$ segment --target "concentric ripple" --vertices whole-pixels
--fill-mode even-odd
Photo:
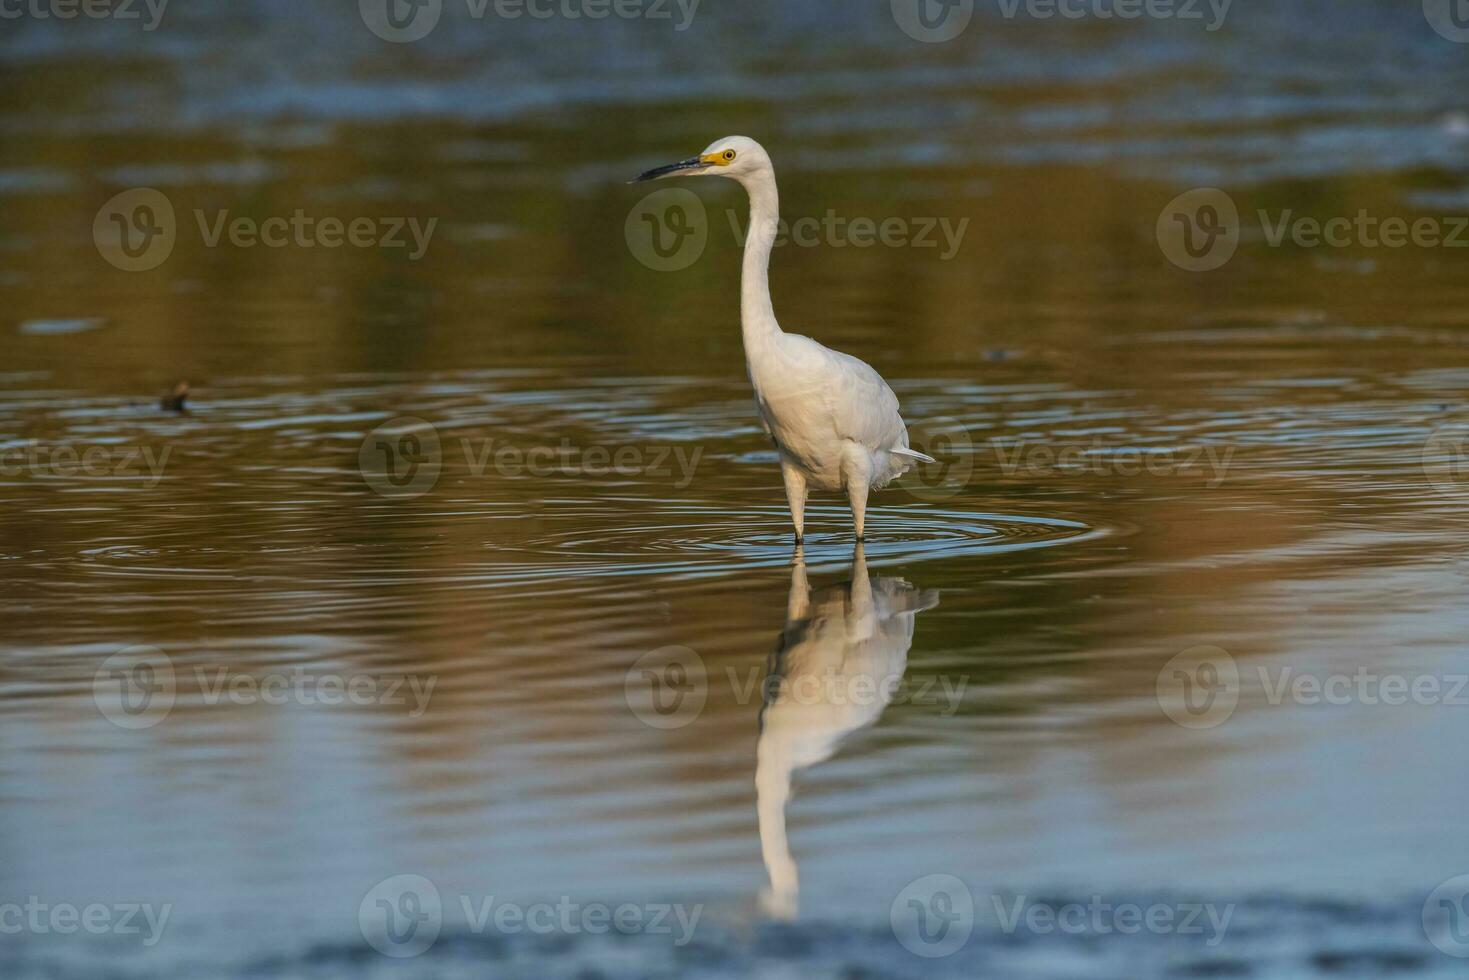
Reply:
[[[509,549],[530,559],[514,562],[511,575],[520,582],[539,577],[636,574],[707,575],[789,564],[794,546],[789,513],[782,507],[724,507],[705,504],[663,503],[654,508],[648,500],[637,500],[622,510],[609,509],[602,521],[588,520],[588,513],[576,513],[575,528],[549,531]],[[869,511],[864,552],[869,561],[910,562],[1048,547],[1102,537],[1107,530],[1060,518],[997,514],[914,506],[910,508],[877,508]],[[809,559],[847,559],[854,544],[849,511],[839,505],[809,507],[804,551]],[[627,513],[641,514],[641,520],[625,521]]]

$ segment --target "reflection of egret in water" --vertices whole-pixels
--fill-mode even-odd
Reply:
[[[785,813],[795,771],[829,759],[846,736],[877,721],[904,675],[916,614],[938,604],[937,590],[920,591],[898,577],[869,577],[861,544],[855,551],[851,582],[811,592],[799,548],[793,565],[786,624],[766,682],[757,753],[756,790],[762,853],[770,881],[761,903],[770,916],[794,918],[797,906],[798,876],[786,835]]]

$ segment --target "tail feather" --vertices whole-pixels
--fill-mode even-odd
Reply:
[[[908,457],[929,464],[934,464],[938,461],[925,454],[906,447],[897,447],[887,450],[892,454]]]

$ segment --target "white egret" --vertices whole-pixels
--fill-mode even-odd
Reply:
[[[768,283],[769,258],[778,233],[778,193],[772,162],[760,143],[745,137],[730,137],[714,142],[699,156],[644,172],[634,182],[681,176],[711,175],[734,179],[746,188],[751,207],[742,271],[741,321],[746,363],[762,423],[777,449],[797,542],[804,538],[804,509],[809,488],[848,494],[858,540],[864,539],[865,511],[869,490],[883,487],[920,461],[931,463],[935,460],[910,448],[897,397],[876,370],[858,358],[832,350],[809,337],[784,332],[775,318]]]

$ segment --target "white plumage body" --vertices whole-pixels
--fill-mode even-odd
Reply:
[[[870,489],[883,487],[915,465],[913,459],[888,452],[893,448],[908,448],[908,436],[894,392],[874,369],[857,358],[830,349],[808,337],[783,333],[760,360],[748,363],[756,404],[766,429],[781,455],[783,464],[797,467],[811,487],[829,492],[846,492],[848,478],[863,478]]]

